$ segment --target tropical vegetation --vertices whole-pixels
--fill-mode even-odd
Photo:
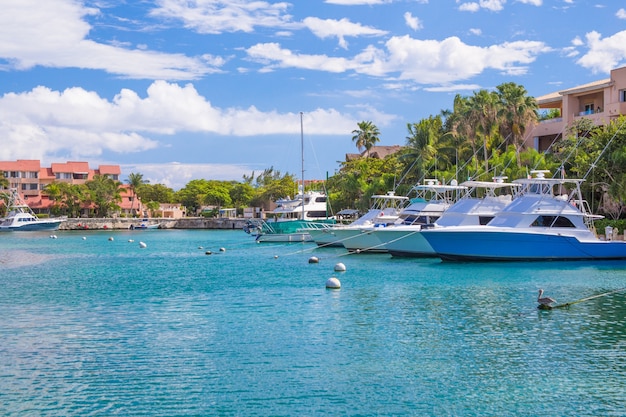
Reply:
[[[362,156],[341,161],[338,172],[322,184],[308,184],[307,188],[324,186],[334,212],[347,208],[367,209],[372,195],[394,191],[399,195],[410,195],[413,185],[432,178],[444,183],[469,179],[490,180],[497,175],[513,179],[528,176],[531,170],[544,169],[570,177],[585,178],[584,191],[592,211],[616,220],[624,217],[626,194],[626,143],[625,118],[620,118],[605,126],[596,127],[588,120],[583,118],[544,152],[525,147],[523,140],[528,130],[541,119],[561,116],[555,111],[539,114],[537,103],[520,84],[505,83],[492,90],[479,90],[468,96],[455,95],[452,108],[407,125],[403,150],[383,158],[372,158],[370,152],[380,140],[380,129],[371,121],[360,121],[352,132],[352,140]],[[130,173],[126,182],[127,186],[149,210],[155,211],[160,203],[181,203],[188,213],[197,213],[207,206],[215,208],[207,215],[215,215],[221,207],[236,208],[240,215],[245,207],[265,207],[271,201],[298,193],[298,183],[295,176],[270,167],[261,172],[243,176],[242,181],[222,181],[206,179],[194,179],[177,192],[162,184],[151,184],[139,173]],[[54,182],[45,190],[55,202],[53,212],[74,217],[79,216],[82,208],[89,207],[91,216],[107,216],[119,209],[121,182],[97,176],[81,186]],[[8,181],[0,175],[0,188],[8,186]]]

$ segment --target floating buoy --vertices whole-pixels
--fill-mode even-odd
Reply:
[[[203,248],[203,246],[199,246],[198,249],[202,250]]]
[[[326,281],[326,288],[331,289],[339,289],[341,288],[341,284],[339,280],[333,276]]]
[[[359,254],[361,251],[360,249],[356,249],[355,253]]]
[[[82,240],[86,240],[86,236],[85,238],[83,235]]]
[[[57,239],[57,236],[53,234],[54,235],[50,235],[50,238],[53,239]]]
[[[218,250],[221,252],[225,252],[226,250],[226,249],[222,247]]]
[[[134,241],[134,239],[129,239],[128,242],[133,243]]]
[[[147,247],[146,243],[142,242],[139,242],[139,247],[141,248],[145,248]]]
[[[275,254],[274,259],[278,259],[278,255],[276,255]]]
[[[337,263],[334,267],[334,271],[341,272],[345,272],[346,270],[346,266],[342,263]]]
[[[313,263],[319,263],[319,258],[318,258],[314,256],[309,258],[308,263],[312,264]]]
[[[113,237],[109,237],[108,239],[109,241],[113,241],[115,239]]]
[[[205,252],[206,255],[210,255],[213,253],[210,251],[211,250]]]

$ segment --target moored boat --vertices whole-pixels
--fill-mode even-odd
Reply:
[[[451,206],[431,225],[415,224],[407,225],[401,224],[379,229],[374,232],[390,254],[397,257],[437,257],[436,253],[420,232],[423,228],[430,227],[434,228],[467,225],[485,225],[499,212],[511,202],[521,184],[505,182],[506,177],[495,177],[493,181],[483,181],[469,180],[460,184],[467,187],[467,193]]]
[[[335,219],[327,212],[327,197],[324,193],[316,191],[311,191],[304,193],[300,193],[293,199],[288,198],[275,201],[279,205],[272,211],[266,213],[267,219],[250,219],[244,227],[244,231],[255,236],[258,242],[304,242],[313,241],[309,231],[328,227],[335,223]]]
[[[521,195],[499,213],[486,226],[454,226],[423,230],[422,234],[440,258],[446,261],[548,261],[571,260],[609,260],[626,259],[626,241],[602,240],[598,238],[593,227],[593,220],[603,217],[591,214],[587,204],[582,198],[580,186],[584,179],[574,179],[545,178],[545,171],[535,171],[536,177],[513,181],[522,185]]]
[[[399,215],[409,200],[406,196],[396,196],[394,192],[388,192],[387,194],[373,195],[371,198],[372,202],[368,211],[362,216],[358,218],[348,225],[338,224],[328,227],[320,228],[308,231],[317,245],[321,247],[334,246],[343,247],[343,239],[349,238],[350,232],[358,229],[359,227],[372,225],[377,226],[390,224],[396,221]]]
[[[462,194],[467,191],[467,187],[458,184],[454,181],[450,184],[441,184],[437,179],[426,179],[423,184],[412,187],[418,196],[411,199],[409,205],[403,209],[390,227],[397,225],[417,225],[430,224],[437,220]],[[385,253],[387,250],[375,231],[389,225],[380,223],[362,226],[341,232],[341,240],[345,248],[350,252],[367,253]]]
[[[0,231],[38,231],[57,230],[64,219],[58,218],[41,219],[37,217],[30,207],[21,199],[17,190],[13,188],[9,190],[7,205],[7,214],[5,218],[0,221]]]

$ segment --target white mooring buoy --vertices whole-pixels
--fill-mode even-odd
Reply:
[[[113,241],[115,239],[113,237],[109,237],[108,239],[109,241]]]
[[[221,252],[225,252],[227,250],[223,247],[222,247],[218,250]]]
[[[339,280],[333,276],[326,281],[326,288],[329,289],[339,289],[341,288],[341,284]]]
[[[213,252],[209,250],[205,252],[205,255],[211,255],[212,253]]]
[[[337,263],[334,268],[334,271],[339,272],[345,272],[346,270],[346,266],[342,263]]]
[[[314,256],[313,256],[309,258],[308,263],[312,264],[313,263],[319,263],[319,258],[318,258]]]
[[[139,242],[139,247],[141,248],[145,248],[147,247],[146,243],[142,242]]]

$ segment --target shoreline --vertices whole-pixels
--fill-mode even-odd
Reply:
[[[158,225],[158,229],[223,229],[241,230],[246,222],[246,218],[216,218],[189,217],[180,219],[160,218],[150,218],[146,221],[148,225]],[[62,222],[58,230],[131,230],[131,225],[135,226],[136,230],[142,230],[137,228],[142,222],[142,218],[70,218]]]

